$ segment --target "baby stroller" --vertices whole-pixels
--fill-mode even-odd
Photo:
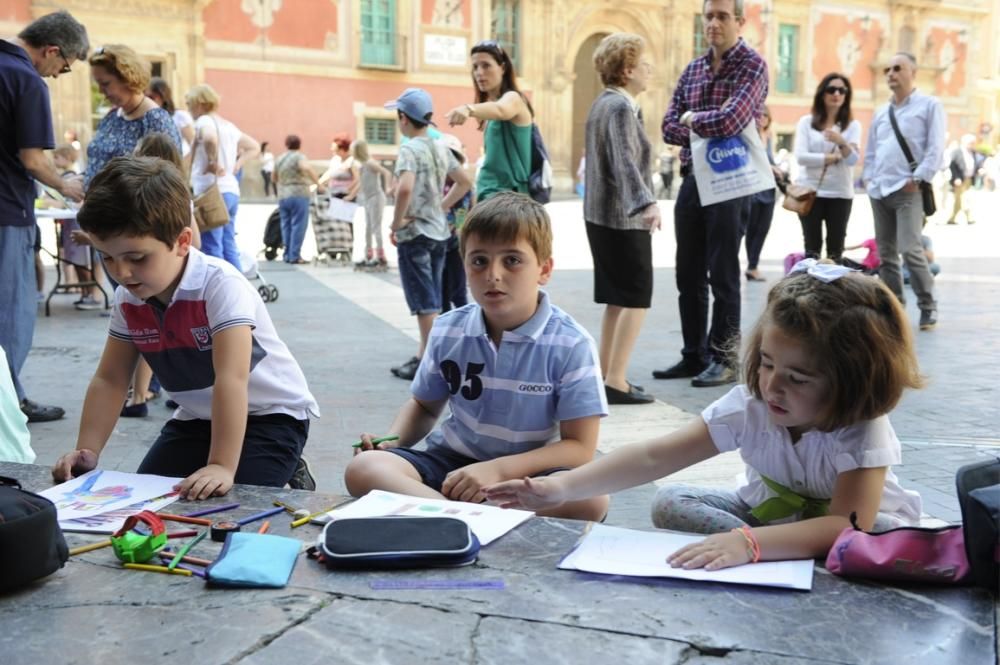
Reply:
[[[317,254],[315,261],[333,260],[343,265],[350,265],[352,261],[353,245],[353,218],[358,207],[356,203],[346,201],[328,193],[326,194],[314,194],[310,206],[313,230],[315,235]]]
[[[241,250],[240,255],[241,268],[244,275],[249,281],[259,283],[257,290],[260,296],[265,303],[277,301],[279,294],[278,288],[274,284],[269,284],[262,274],[258,271],[258,262],[256,258],[245,250]]]
[[[267,261],[273,261],[276,257],[279,249],[284,249],[280,221],[280,211],[276,208],[269,217],[266,224],[263,238],[264,250],[264,255]]]

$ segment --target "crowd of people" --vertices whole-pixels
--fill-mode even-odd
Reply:
[[[739,450],[747,466],[747,481],[731,492],[668,485],[659,492],[652,513],[657,526],[715,535],[671,555],[673,565],[713,569],[764,560],[823,556],[854,513],[861,528],[882,530],[919,521],[920,498],[900,486],[889,467],[900,462],[900,445],[887,418],[905,390],[922,384],[903,300],[902,264],[919,301],[921,330],[937,324],[937,301],[921,233],[925,192],[943,160],[944,114],[940,101],[913,89],[916,61],[907,53],[894,54],[884,74],[894,98],[877,110],[862,152],[862,129],[851,113],[851,81],[839,72],[824,77],[796,131],[795,155],[802,167],[797,184],[811,186],[816,199],[801,219],[806,256],[772,290],[740,356],[741,278],[760,280],[757,262],[775,204],[773,160],[758,190],[705,205],[694,138],[734,138],[749,129],[769,156],[768,72],[765,60],[742,39],[743,0],[704,0],[702,17],[708,49],[684,68],[662,122],[663,141],[678,148],[680,181],[673,212],[682,358],[653,378],[689,378],[694,388],[740,382],[688,427],[594,461],[600,422],[612,404],[649,404],[654,397],[627,379],[628,363],[653,296],[651,235],[662,227],[649,144],[638,99],[652,81],[648,45],[637,34],[615,33],[603,38],[593,57],[604,88],[592,104],[586,126],[583,215],[594,263],[594,300],[604,306],[599,343],[542,289],[552,276],[552,229],[546,208],[533,198],[534,108],[517,83],[513,61],[500,43],[489,39],[471,47],[472,100],[442,114],[450,126],[476,121],[486,153],[474,181],[463,167],[464,151],[433,128],[434,100],[424,89],[410,88],[388,103],[404,139],[392,174],[371,158],[365,143],[338,136],[329,170],[318,176],[307,164],[299,137],[290,134],[277,158],[219,113],[221,98],[208,84],[187,91],[185,114],[129,46],[108,45],[91,52],[85,28],[64,11],[41,17],[0,47],[0,80],[16,81],[25,94],[0,107],[0,284],[0,340],[11,372],[0,382],[5,428],[18,429],[7,413],[12,402],[30,423],[62,417],[62,410],[28,400],[18,377],[30,349],[35,306],[34,217],[35,179],[81,205],[76,222],[117,286],[105,350],[87,390],[76,447],[54,462],[53,477],[62,481],[96,467],[122,407],[144,405],[153,373],[178,406],[137,470],[182,478],[178,491],[195,500],[226,494],[235,483],[315,488],[313,475],[302,454],[319,408],[301,369],[242,270],[234,236],[242,167],[261,154],[265,180],[276,187],[287,263],[300,263],[311,186],[347,200],[364,198],[366,219],[365,261],[384,261],[380,225],[387,189],[395,198],[389,237],[397,245],[402,292],[421,333],[415,355],[391,371],[411,383],[411,395],[385,430],[364,434],[343,479],[354,496],[380,489],[420,496],[528,507],[545,515],[602,520],[613,492],[663,476],[727,450]],[[83,178],[62,178],[43,151],[55,147],[44,76],[59,76],[84,59],[111,109],[96,128]],[[875,219],[879,278],[840,265],[853,195],[852,169],[860,160]],[[210,227],[196,211],[215,192],[225,208],[219,224]],[[149,145],[157,141],[190,158],[190,175],[176,158]],[[749,265],[741,272],[738,252],[746,237]],[[828,262],[821,262],[823,224]]]

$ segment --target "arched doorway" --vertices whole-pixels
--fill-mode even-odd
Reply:
[[[573,120],[571,162],[569,166],[569,171],[574,178],[585,147],[585,126],[589,110],[594,100],[603,88],[600,78],[594,68],[593,61],[593,54],[597,46],[608,33],[598,33],[590,36],[582,43],[577,53],[574,64],[573,103]]]

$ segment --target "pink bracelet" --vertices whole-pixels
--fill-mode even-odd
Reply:
[[[747,543],[747,552],[752,564],[760,561],[760,547],[755,535],[749,526],[745,525],[739,528],[734,528],[730,531],[739,533],[743,536]]]

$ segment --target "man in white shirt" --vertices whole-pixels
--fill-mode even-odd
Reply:
[[[911,285],[917,297],[921,313],[919,326],[921,330],[932,330],[937,324],[937,306],[933,290],[934,284],[921,243],[921,232],[924,220],[920,184],[931,181],[942,159],[945,136],[945,114],[940,100],[915,90],[914,83],[917,67],[916,59],[911,54],[900,52],[893,56],[884,73],[893,96],[889,103],[876,112],[868,137],[862,178],[866,185],[873,210],[876,236],[881,260],[879,276],[900,300],[904,301],[900,253],[909,270]],[[891,124],[890,109],[894,115],[916,165],[912,170]]]

